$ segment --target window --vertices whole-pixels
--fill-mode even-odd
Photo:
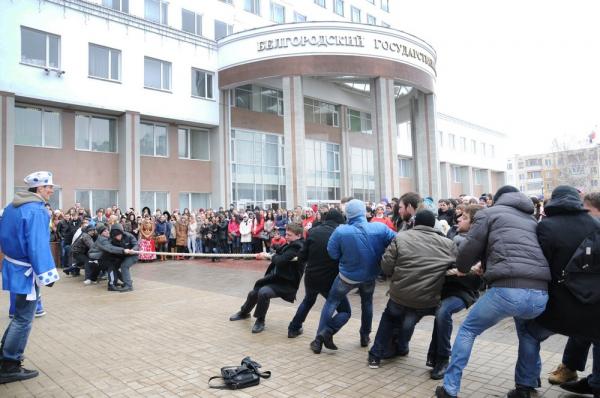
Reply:
[[[246,85],[235,88],[235,106],[257,112],[270,113],[283,116],[283,92],[280,90],[252,85]]]
[[[459,138],[460,144],[460,149],[462,152],[466,152],[467,150],[466,138],[465,137],[461,137]]]
[[[51,197],[49,198],[48,203],[53,210],[60,209],[62,208],[61,203],[62,205],[62,189],[55,185],[53,189],[53,193]],[[16,186],[15,185],[14,190],[15,193],[20,192],[26,192],[28,189],[28,187],[22,186]]]
[[[202,15],[185,9],[182,9],[182,30],[202,37]]]
[[[117,133],[116,120],[112,118],[88,115],[83,115],[79,114],[75,116],[75,148],[79,150],[101,152],[117,152]]]
[[[305,121],[308,122],[315,123],[337,127],[339,127],[339,107],[335,105],[304,97],[304,101]]]
[[[148,123],[141,123],[140,151],[141,155],[163,157],[168,157],[167,138],[168,134],[167,130],[167,126]]]
[[[598,181],[597,179],[593,179],[591,182],[591,186],[594,187],[598,187]]]
[[[352,132],[359,132],[365,134],[372,134],[371,113],[362,112],[350,109],[348,109],[348,130]]]
[[[355,198],[364,201],[375,201],[375,185],[374,162],[374,151],[369,149],[351,147],[351,195]]]
[[[518,168],[520,169],[524,168],[524,163],[525,162],[521,161],[519,162],[518,163]]]
[[[314,0],[314,3],[319,6],[325,8],[326,8],[325,0]]]
[[[539,166],[543,165],[542,164],[542,159],[538,158],[536,159],[527,159],[526,162],[526,167]]]
[[[443,131],[440,131],[438,132],[439,136],[439,145],[440,147],[444,147],[444,135]]]
[[[570,167],[570,171],[572,175],[581,175],[585,174],[584,166],[580,164],[577,164]]]
[[[307,17],[304,15],[300,14],[296,12],[294,12],[294,22],[305,22],[307,21]]]
[[[121,52],[122,51],[89,43],[89,76],[94,77],[111,80],[120,81],[121,57]]]
[[[382,27],[389,28],[391,27],[390,24],[387,23],[383,21],[382,20],[381,25]]]
[[[541,171],[534,171],[532,172],[528,172],[527,174],[527,178],[530,179],[537,179],[542,178]]]
[[[344,16],[344,1],[342,0],[334,0],[334,6],[333,8],[335,13],[341,16]]]
[[[157,209],[160,209],[164,211],[169,208],[169,193],[167,192],[141,191],[140,200],[142,208],[147,207],[153,212]]]
[[[233,33],[233,25],[226,24],[226,23],[215,19],[214,24],[214,34],[215,40],[218,40],[229,35]]]
[[[275,22],[276,23],[285,23],[285,7],[279,4],[271,2],[271,21]]]
[[[552,167],[552,159],[545,159],[545,166],[548,167]]]
[[[286,185],[284,159],[284,139],[282,135],[269,134],[239,130],[233,130],[231,138],[231,161],[232,193],[233,203],[238,207],[244,207],[248,205],[264,207],[272,207],[276,205],[282,208],[286,208]]]
[[[210,193],[194,193],[186,192],[179,194],[179,207],[183,212],[183,209],[188,208],[191,212],[195,212],[200,209],[206,209],[211,207]]]
[[[15,106],[15,144],[20,145],[37,146],[42,147],[61,148],[61,122],[60,113],[55,111],[39,107]]]
[[[111,207],[114,205],[118,205],[118,190],[75,190],[75,202],[79,202],[83,208],[93,209],[102,208],[106,208]]]
[[[192,68],[192,96],[210,99],[213,99],[213,74],[208,72]]]
[[[403,122],[398,124],[397,136],[409,147],[413,146],[412,145],[412,131],[411,122],[409,121],[405,121]]]
[[[389,12],[389,0],[380,0],[381,2],[381,9],[387,12]]]
[[[412,177],[412,159],[405,158],[401,158],[400,160],[399,158],[399,177],[404,178],[408,178]]]
[[[178,155],[180,159],[210,160],[209,131],[196,129],[178,129]]]
[[[477,149],[476,140],[471,140],[471,150],[473,154],[476,154],[477,153]]]
[[[513,166],[513,165],[512,163],[508,163],[507,166],[507,170],[512,170]]]
[[[481,149],[481,153],[484,158],[486,155],[486,144],[482,142],[480,145]]]
[[[333,201],[337,201],[341,199],[341,192],[340,149],[340,145],[323,141],[305,140],[305,147],[306,191],[308,203]]]
[[[448,137],[449,145],[450,149],[455,150],[456,150],[456,148],[455,135],[450,133],[449,135],[448,133]]]
[[[361,13],[360,9],[356,8],[352,6],[351,9],[351,21],[353,22],[360,23],[361,21]]]
[[[372,25],[377,25],[376,19],[377,18],[369,14],[367,14],[367,24]]]
[[[530,191],[535,191],[542,190],[543,188],[543,182],[533,182],[531,183],[527,183],[526,186],[527,190]]]
[[[55,69],[60,68],[60,37],[55,35],[24,27],[21,27],[21,63]]]
[[[129,0],[102,0],[102,5],[109,8],[126,13],[130,12],[129,11]]]
[[[494,145],[490,145],[490,156],[491,158],[495,158],[495,147]]]
[[[260,15],[260,0],[245,0],[244,5],[244,10],[257,15]]]
[[[221,2],[232,5],[233,4],[233,0],[220,0]]]
[[[474,169],[473,172],[473,180],[474,185],[483,185],[483,181],[485,180],[485,172],[484,170]]]
[[[145,19],[157,23],[165,25],[169,24],[168,23],[168,3],[162,0],[145,0]]]
[[[375,0],[367,0],[369,3],[374,4],[375,4]]]
[[[147,88],[152,88],[162,90],[171,90],[171,63],[164,61],[147,57],[144,57],[144,86]]]
[[[519,180],[525,180],[525,174],[521,173],[520,175],[519,173]]]
[[[460,166],[451,166],[452,168],[453,183],[461,183],[463,182],[463,178],[462,167]]]

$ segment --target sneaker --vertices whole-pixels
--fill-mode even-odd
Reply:
[[[551,384],[561,384],[573,381],[577,381],[578,376],[577,375],[577,371],[569,369],[567,366],[561,363],[555,370],[551,372],[548,378],[548,382]]]
[[[236,321],[246,319],[250,317],[250,314],[248,313],[244,313],[240,311],[231,316],[229,319],[231,321]]]
[[[121,293],[125,292],[129,292],[133,291],[133,287],[131,286],[124,286],[126,287],[122,287],[120,291]]]
[[[86,285],[91,285],[92,283],[93,282],[89,279],[85,279],[87,280],[84,280],[83,284]]]
[[[368,360],[368,364],[369,368],[374,369],[378,369],[380,366],[380,359],[370,354],[369,353]]]
[[[595,394],[592,388],[589,384],[587,378],[583,378],[577,381],[572,381],[560,384],[560,388],[573,393],[582,395],[587,394]]]
[[[295,338],[303,334],[303,329],[301,328],[296,330],[292,329],[288,329],[288,338]]]
[[[35,377],[39,375],[39,372],[36,370],[30,370],[22,367],[20,362],[7,361],[5,360],[0,369],[0,384],[3,384],[18,381],[30,379]]]
[[[110,285],[109,283],[107,291],[108,290],[109,291],[113,291],[118,292],[122,290],[120,287],[112,285]]]
[[[46,311],[45,310],[41,310],[41,311],[35,313],[35,317],[37,318],[42,317],[46,315]]]
[[[436,398],[454,398],[458,397],[456,395],[452,395],[447,392],[443,386],[438,386],[436,389],[435,394]]]

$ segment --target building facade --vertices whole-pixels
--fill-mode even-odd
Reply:
[[[218,207],[233,203],[239,206],[289,207],[300,204],[338,201],[345,195],[372,201],[397,196],[408,189],[437,197],[494,186],[499,169],[491,169],[490,162],[468,163],[445,152],[436,124],[452,123],[465,131],[470,128],[496,148],[497,135],[435,112],[436,53],[430,45],[412,35],[389,28],[391,14],[389,0],[302,1],[230,0],[95,0],[25,0],[4,4],[1,31],[8,40],[0,48],[0,206],[12,200],[15,190],[24,189],[20,179],[33,169],[52,170],[59,185],[51,205],[65,208],[77,202],[90,209],[116,204],[122,207],[161,209]],[[450,178],[456,164],[467,176],[458,183]]]
[[[542,154],[522,156],[518,155],[509,158],[507,165],[507,179],[509,183],[517,187],[528,195],[548,199],[551,195],[553,189],[559,185],[571,185],[584,192],[598,191],[600,179],[600,145],[595,144],[577,149],[563,150]]]

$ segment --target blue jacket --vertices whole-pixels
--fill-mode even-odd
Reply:
[[[339,271],[342,277],[353,282],[365,282],[374,280],[380,272],[380,261],[386,248],[397,235],[383,223],[368,223],[364,215],[349,220],[348,224],[342,225],[335,229],[328,242],[327,250],[331,259],[339,261]]]
[[[59,278],[50,249],[49,240],[49,214],[44,205],[45,201],[39,196],[30,192],[19,192],[12,203],[5,208],[0,225],[0,246],[5,255],[22,264],[16,264],[5,257],[2,266],[2,280],[3,290],[7,290],[11,293],[33,295],[32,300],[35,300],[34,277],[38,285],[46,285],[58,280]]]
[[[155,235],[159,236],[160,235],[165,235],[168,239],[170,235],[171,229],[171,225],[169,222],[165,221],[164,223],[158,222],[155,223],[156,227],[155,231]]]

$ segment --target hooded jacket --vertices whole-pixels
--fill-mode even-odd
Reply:
[[[93,260],[97,260],[104,259],[106,255],[111,257],[115,256],[124,256],[124,247],[112,245],[110,238],[106,237],[100,234],[92,247],[88,253],[89,258]]]
[[[390,288],[389,292],[391,300],[398,304],[411,308],[424,309],[435,307],[439,304],[446,271],[455,262],[457,250],[455,243],[438,232],[434,228],[422,225],[417,225],[413,229],[400,232],[387,248],[381,262],[381,268],[386,275],[391,276]]]
[[[552,280],[549,286],[549,298],[545,311],[536,319],[541,325],[554,332],[570,336],[577,336],[597,340],[600,336],[600,304],[587,305],[579,302],[564,285],[558,282],[562,277],[562,271],[568,263],[576,249],[585,238],[600,227],[600,222],[589,215],[583,206],[578,193],[573,187],[559,186],[553,191],[552,198],[545,207],[546,216],[538,225],[537,229],[539,241],[544,254],[550,265]]]
[[[303,240],[299,239],[285,245],[277,250],[275,255],[272,257],[271,262],[263,277],[256,282],[254,286],[256,290],[268,285],[277,295],[286,301],[290,302],[294,302],[304,270],[303,263],[297,260],[298,254],[302,248],[303,244]]]
[[[327,251],[332,259],[339,261],[339,276],[348,283],[360,283],[374,280],[380,272],[380,261],[384,251],[391,241],[396,237],[396,233],[383,224],[379,223],[368,223],[364,215],[359,215],[349,220],[348,224],[339,226],[330,237],[327,247]]]
[[[532,201],[524,194],[520,192],[510,192],[502,194],[492,207],[481,210],[475,215],[473,223],[467,235],[466,240],[460,249],[457,258],[457,269],[466,274],[474,264],[481,260],[485,267],[484,279],[493,287],[524,288],[547,290],[550,274],[548,263],[542,252],[537,237],[537,223],[533,216],[534,209]]]
[[[45,206],[45,201],[40,195],[27,191],[16,193],[13,202],[5,208],[0,223],[0,246],[5,256],[2,265],[2,281],[3,289],[18,294],[28,294],[27,300],[35,300],[35,282],[40,285],[47,285],[60,279],[50,250],[50,231],[49,227],[50,217]]]

